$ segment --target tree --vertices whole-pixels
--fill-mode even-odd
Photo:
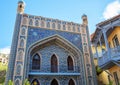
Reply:
[[[24,85],[30,85],[30,83],[27,78],[26,80],[25,78]]]
[[[99,66],[96,66],[96,71],[97,75],[101,74],[103,71]]]
[[[6,70],[2,70],[1,72],[0,70],[0,85],[4,83],[5,81]]]
[[[9,80],[8,85],[13,85],[13,81]]]

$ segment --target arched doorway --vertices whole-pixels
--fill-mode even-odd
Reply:
[[[51,58],[51,72],[58,72],[58,63],[57,58],[55,54],[53,54]]]
[[[74,81],[71,79],[70,78],[68,85],[75,85]]]
[[[36,79],[34,79],[31,84],[32,85],[40,85],[39,81]]]
[[[70,55],[69,57],[68,55],[67,62],[68,66],[68,70],[74,70],[73,60]]]
[[[32,62],[32,69],[35,70],[40,70],[40,56],[37,54],[36,53],[33,57]]]
[[[58,85],[58,83],[56,79],[53,79],[51,83],[51,85]]]

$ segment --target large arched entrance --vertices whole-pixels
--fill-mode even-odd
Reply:
[[[56,79],[53,79],[50,85],[58,85],[58,83]]]
[[[31,84],[32,85],[40,85],[39,81],[36,79],[34,79]]]
[[[45,47],[47,48],[47,46],[54,45],[58,46],[62,48],[64,48],[65,51],[67,52],[67,51],[73,55],[68,56],[69,54],[65,56],[69,58],[65,58],[66,60],[65,59],[66,63],[65,72],[73,70],[71,71],[75,70],[75,72],[77,68],[74,68],[75,64],[76,66],[81,64],[82,58],[82,52],[73,44],[68,41],[62,37],[58,35],[54,35],[54,36],[49,37],[41,40],[34,43],[30,46],[28,51],[30,58],[31,59],[32,59],[31,56],[38,52],[40,52],[41,54],[41,51],[39,51]],[[48,56],[49,60],[48,62],[46,61],[48,63],[49,63],[48,69],[44,70],[50,72],[57,73],[58,71],[61,72],[63,71],[64,72],[64,69],[59,66],[62,65],[58,62],[60,62],[59,56],[60,55],[53,51],[52,49],[51,53],[47,53],[49,54]],[[57,80],[52,80],[50,83],[50,85],[57,85],[59,84]],[[66,84],[71,85],[75,85],[75,82],[72,80],[71,80]],[[42,53],[41,56],[40,58],[41,62],[41,67],[40,72],[42,69]],[[32,77],[33,74],[34,76],[34,73],[30,72],[29,76],[30,74],[31,78],[30,76],[30,80]],[[31,65],[31,61],[27,62],[30,64],[28,65]],[[80,70],[79,70],[80,68],[78,68],[78,72],[80,72]],[[51,78],[54,76],[49,77]],[[39,59],[38,57],[37,59]],[[61,70],[62,68],[63,70]],[[46,57],[46,54],[45,55]],[[52,54],[54,55],[51,55]],[[58,55],[55,55],[56,54]],[[50,55],[52,56],[49,56]]]
[[[74,81],[71,79],[70,78],[68,85],[75,85]]]

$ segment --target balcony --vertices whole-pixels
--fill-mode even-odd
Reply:
[[[98,57],[99,55],[98,60],[98,64],[100,67],[103,66],[109,62],[114,61],[112,62],[120,60],[120,46],[119,46],[115,48],[110,48],[110,53],[109,51],[110,55],[109,57],[108,55],[108,51],[105,51],[101,53],[98,53]],[[97,55],[95,53],[94,57],[97,58]]]
[[[80,75],[80,66],[73,66],[73,70],[70,69],[70,70],[68,70],[68,66],[64,66],[64,65],[58,65],[58,67],[57,70],[55,69],[55,71],[52,70],[51,72],[51,66],[50,65],[44,65],[44,66],[41,66],[40,70],[33,70],[30,66],[29,75],[49,75],[49,76],[53,76],[56,75],[57,76],[57,75],[66,75],[66,76],[73,75],[75,76],[75,75]],[[54,68],[53,68],[54,69]]]

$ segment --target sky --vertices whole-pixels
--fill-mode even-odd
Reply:
[[[26,2],[25,13],[33,15],[41,16],[45,17],[58,19],[62,20],[75,22],[78,23],[82,23],[81,15],[86,14],[88,18],[89,28],[90,35],[91,34],[95,31],[96,27],[95,27],[97,23],[101,23],[100,22],[110,18],[114,16],[119,14],[120,12],[120,0],[24,0],[25,4]],[[0,3],[0,11],[1,9],[0,16],[0,26],[1,24],[0,31],[0,53],[3,53],[7,54],[11,51],[10,50],[12,39],[14,28],[17,11],[17,4],[18,0],[2,0]]]

